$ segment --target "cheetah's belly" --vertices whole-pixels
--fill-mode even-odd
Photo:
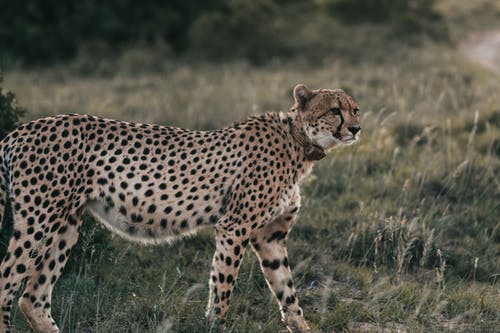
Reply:
[[[129,240],[145,243],[161,243],[170,242],[177,238],[191,234],[197,231],[201,225],[181,232],[177,229],[167,228],[163,228],[155,224],[151,225],[144,223],[135,223],[131,221],[125,216],[119,212],[116,208],[110,208],[104,200],[92,200],[86,203],[86,207],[92,215],[112,231]]]

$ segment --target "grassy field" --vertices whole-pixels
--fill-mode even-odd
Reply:
[[[299,59],[256,67],[240,62],[216,64],[171,60],[155,50],[132,50],[117,58],[96,60],[85,54],[69,64],[34,70],[11,69],[5,72],[5,86],[17,94],[19,103],[29,110],[24,120],[62,113],[86,113],[133,121],[148,122],[200,129],[214,129],[268,110],[287,110],[291,105],[291,88],[300,81],[311,87],[344,88],[359,101],[363,114],[361,143],[335,152],[319,163],[303,188],[303,208],[289,240],[289,255],[301,303],[312,327],[319,332],[499,332],[500,318],[500,77],[464,60],[457,52],[453,42],[463,37],[464,32],[494,27],[493,13],[482,10],[480,0],[475,8],[458,6],[452,1],[439,2],[450,24],[452,43],[435,43],[423,40],[417,45],[406,45],[400,41],[377,41],[377,27],[339,28],[336,38],[345,39],[344,52],[323,56],[314,66]],[[142,247],[109,234],[88,216],[79,243],[54,291],[53,314],[63,332],[210,332],[204,314],[208,292],[207,282],[214,245],[210,229],[172,246]],[[277,307],[265,283],[255,256],[249,251],[237,282],[228,319],[228,332],[285,332]],[[13,322],[18,333],[29,329],[18,309]],[[475,10],[485,16],[469,18]]]

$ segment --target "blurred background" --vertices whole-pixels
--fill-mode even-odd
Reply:
[[[311,326],[319,332],[498,332],[500,318],[500,2],[492,0],[243,0],[97,1],[25,0],[0,3],[0,133],[2,137],[19,123],[44,116],[66,113],[85,113],[131,121],[149,122],[196,129],[214,129],[262,112],[288,110],[292,104],[291,91],[298,82],[313,88],[342,88],[356,98],[362,108],[362,140],[356,145],[335,151],[319,163],[303,188],[303,209],[287,244],[300,300]],[[173,246],[145,247],[126,242],[104,230],[87,215],[80,239],[55,290],[52,312],[63,332],[209,332],[211,328],[204,319],[210,263],[214,247],[210,229]],[[255,256],[248,250],[234,294],[228,320],[228,332],[284,332],[277,307],[266,286]],[[13,222],[7,217],[1,233],[0,250],[4,253]],[[16,333],[29,331],[24,319],[16,309],[14,324]]]

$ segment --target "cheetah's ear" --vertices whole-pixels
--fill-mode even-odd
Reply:
[[[298,110],[303,110],[306,104],[313,96],[314,95],[312,91],[303,84],[299,84],[297,85],[296,85],[293,91],[294,101],[295,99],[295,105]]]

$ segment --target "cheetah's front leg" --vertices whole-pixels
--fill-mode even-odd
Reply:
[[[218,224],[215,234],[216,248],[213,260],[209,283],[209,300],[207,310],[207,316],[211,322],[218,318],[224,325],[224,319],[229,307],[229,301],[238,273],[244,252],[248,241],[248,237],[242,236],[240,229],[237,233],[235,230],[230,231]]]
[[[293,283],[292,276],[288,261],[286,245],[286,240],[296,215],[298,209],[294,209],[290,213],[280,216],[263,228],[255,231],[251,236],[251,244],[260,261],[262,270],[264,274],[269,287],[275,295],[281,310],[283,320],[291,332],[310,332],[310,329],[303,316],[303,312],[297,299]]]

